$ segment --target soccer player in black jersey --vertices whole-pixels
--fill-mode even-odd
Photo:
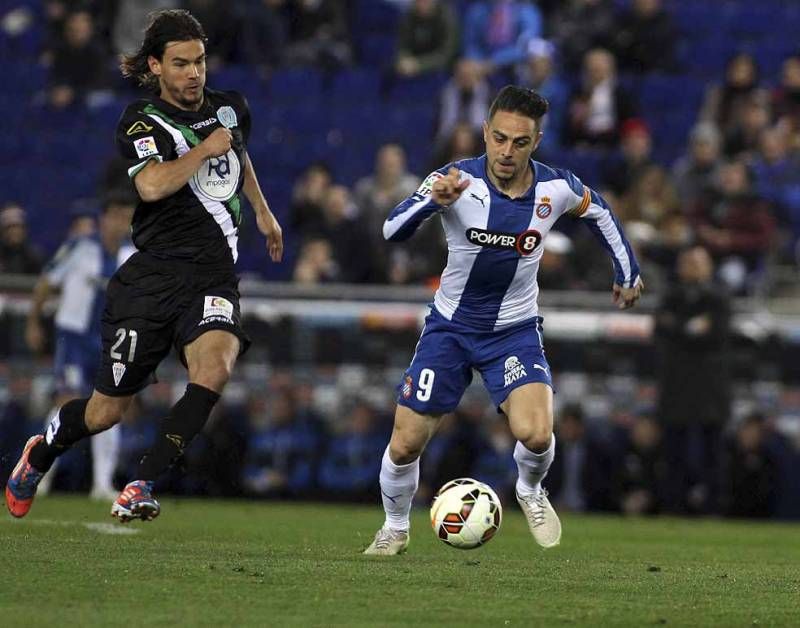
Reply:
[[[248,348],[249,340],[241,328],[238,283],[234,270],[241,213],[241,191],[255,210],[258,228],[266,237],[269,256],[277,263],[283,252],[282,232],[262,193],[246,149],[250,131],[250,113],[245,99],[239,93],[215,91],[205,87],[206,38],[201,24],[185,10],[166,10],[153,13],[139,52],[122,59],[122,74],[136,78],[151,94],[127,107],[120,120],[116,137],[117,146],[129,164],[128,172],[141,198],[132,221],[133,241],[138,250],[110,280],[102,320],[102,362],[91,398],[72,400],[62,406],[44,433],[30,438],[6,486],[6,503],[12,515],[22,517],[30,510],[38,482],[56,458],[78,441],[118,424],[134,395],[152,381],[155,369],[174,345],[189,374],[187,390],[161,424],[155,445],[141,460],[136,475],[113,504],[111,513],[122,521],[154,519],[161,509],[152,494],[153,482],[178,458],[193,437],[201,430],[226,383],[238,356]]]

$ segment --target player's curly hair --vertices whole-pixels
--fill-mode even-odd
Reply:
[[[492,119],[497,111],[515,112],[534,119],[538,123],[541,119],[549,110],[549,103],[545,98],[533,90],[515,85],[507,85],[501,89],[492,103],[489,112],[489,120]]]
[[[138,51],[133,54],[121,56],[120,67],[123,76],[136,79],[139,84],[151,91],[158,92],[159,86],[157,77],[149,70],[148,57],[152,56],[161,60],[168,42],[181,41],[199,40],[206,44],[208,39],[200,22],[186,10],[169,9],[156,11],[150,14],[148,24],[145,30],[144,39]]]

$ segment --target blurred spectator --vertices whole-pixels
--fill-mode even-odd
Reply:
[[[43,264],[41,253],[29,242],[25,210],[20,206],[14,203],[8,203],[0,211],[0,273],[37,274],[41,271]]]
[[[699,122],[693,128],[690,134],[689,151],[674,164],[672,173],[675,184],[684,209],[691,208],[712,190],[714,178],[721,163],[721,136],[716,126],[710,122]]]
[[[407,171],[405,150],[398,143],[386,143],[379,148],[376,156],[374,173],[359,180],[354,187],[354,197],[356,205],[359,209],[362,222],[365,226],[371,239],[382,242],[382,224],[394,207],[415,192],[420,183],[420,179]]]
[[[246,62],[257,67],[260,73],[265,74],[279,66],[282,62],[288,39],[289,24],[286,14],[287,0],[249,0],[246,12],[246,18],[242,20],[241,31],[241,41],[243,57]]]
[[[477,0],[469,4],[464,21],[463,53],[465,57],[478,63],[482,74],[487,75],[520,62],[525,59],[528,42],[532,39],[541,36],[543,27],[541,13],[535,5],[519,0]]]
[[[729,126],[732,121],[741,119],[740,112],[754,97],[765,97],[765,92],[758,87],[759,79],[758,69],[755,61],[751,55],[744,53],[738,53],[726,65],[724,83],[708,88],[701,115],[702,120],[711,122],[719,128],[725,137],[730,130]]]
[[[458,23],[449,5],[439,0],[414,0],[412,5],[400,21],[398,33],[397,53],[395,61],[395,70],[400,76],[411,77],[419,74],[448,70],[458,51]]]
[[[346,282],[378,282],[384,275],[384,269],[380,263],[379,252],[369,245],[372,240],[363,223],[357,219],[358,209],[353,203],[348,189],[341,185],[335,185],[330,187],[323,201],[323,224],[316,235],[328,241],[333,251],[333,258],[339,270],[338,280]]]
[[[132,54],[138,49],[142,41],[142,35],[148,24],[148,17],[152,12],[162,9],[171,9],[180,7],[180,0],[116,0],[116,10],[111,33],[113,49],[117,53]]]
[[[611,35],[615,30],[615,19],[613,2],[609,0],[560,0],[550,21],[556,43],[560,53],[564,70],[569,74],[577,74],[581,69],[585,55],[591,49],[600,47],[605,48],[611,44]]]
[[[49,101],[55,108],[63,108],[84,97],[92,90],[103,88],[106,84],[105,59],[104,51],[94,37],[94,25],[92,15],[87,11],[79,11],[69,15],[64,22],[64,42],[55,49],[50,78]]]
[[[654,337],[658,340],[659,358],[657,368],[659,385],[658,418],[664,430],[666,452],[669,459],[670,478],[667,508],[673,512],[709,512],[714,510],[716,488],[713,481],[716,473],[721,430],[730,417],[731,395],[729,367],[730,304],[728,295],[713,282],[713,263],[706,249],[697,246],[684,250],[678,257],[678,282],[671,287],[663,298],[656,315]]]
[[[250,494],[262,496],[285,497],[301,495],[311,490],[314,484],[316,463],[321,436],[313,424],[298,421],[294,415],[291,397],[287,391],[276,390],[269,398],[269,405],[264,395],[254,395],[250,398],[248,412],[250,432],[247,439],[243,484]]]
[[[625,89],[618,85],[615,60],[611,53],[603,49],[593,49],[585,55],[582,85],[572,96],[568,109],[566,127],[566,140],[569,144],[608,147],[614,146],[618,140],[619,131],[623,123],[635,115],[635,108],[631,97]]]
[[[732,161],[723,165],[720,169],[716,187],[712,194],[695,208],[693,216],[698,242],[709,249],[719,267],[719,275],[734,293],[749,293],[758,288],[764,269],[764,265],[775,234],[775,220],[769,203],[754,194],[746,165],[739,161]]]
[[[518,470],[513,458],[514,447],[516,442],[510,430],[507,420],[500,415],[491,420],[485,430],[486,434],[477,448],[472,474],[475,478],[492,486],[503,502],[515,498],[515,486],[518,475]]]
[[[750,160],[757,151],[760,137],[763,131],[769,127],[771,120],[771,114],[767,100],[760,96],[755,96],[745,101],[734,117],[729,122],[724,139],[724,151],[726,155]]]
[[[617,214],[625,223],[642,223],[656,228],[667,215],[672,213],[680,208],[678,197],[677,193],[667,173],[661,166],[650,164],[645,167],[633,181],[621,200]]]
[[[334,282],[341,280],[341,271],[333,256],[333,250],[330,242],[322,238],[312,238],[307,240],[302,244],[293,275],[293,279],[296,283],[313,285],[314,284]]]
[[[324,221],[323,203],[333,182],[331,171],[326,164],[319,162],[311,163],[294,184],[290,209],[292,227],[300,237],[306,237],[309,232],[315,232],[323,229]]]
[[[208,56],[206,60],[208,71],[213,71],[234,60],[235,49],[239,34],[238,21],[239,17],[233,5],[215,0],[183,0],[182,5],[187,10],[202,24],[208,40],[207,47]],[[248,14],[247,20],[251,19]]]
[[[347,499],[368,500],[378,496],[375,480],[380,471],[380,462],[385,443],[386,435],[379,429],[375,410],[366,403],[359,401],[347,415],[345,429],[327,442],[327,450],[319,468],[319,486],[325,490],[326,499],[338,497]]]
[[[775,487],[777,483],[777,471],[775,462],[766,443],[768,431],[763,416],[757,412],[749,415],[738,425],[733,436],[727,444],[723,455],[722,476],[724,484],[721,497],[723,514],[736,517],[770,517],[774,511],[775,495]]]
[[[773,92],[772,99],[774,113],[778,120],[789,136],[789,145],[795,150],[800,148],[800,55],[792,55],[785,60],[782,67],[780,86]]]
[[[491,98],[489,84],[481,74],[480,65],[474,61],[466,59],[462,59],[457,62],[453,76],[443,88],[440,97],[440,105],[439,118],[436,135],[439,141],[445,137],[449,137],[457,125],[463,123],[467,124],[477,132],[481,130],[488,113]]]
[[[651,417],[638,417],[631,428],[627,445],[621,456],[621,464],[616,478],[619,509],[622,513],[629,515],[656,514],[660,513],[663,507],[668,484],[670,480],[670,469],[667,464],[660,427]]]
[[[659,274],[665,279],[671,282],[675,280],[675,272],[679,253],[692,243],[694,236],[691,224],[686,214],[680,211],[674,211],[666,214],[658,224],[654,239],[644,247],[643,252],[647,259],[657,264]]]
[[[478,428],[486,419],[487,408],[484,402],[468,390],[456,412],[444,415],[439,423],[436,432],[429,442],[421,459],[419,488],[414,500],[418,504],[429,504],[435,492],[446,482],[459,477],[469,477],[473,471],[472,464],[483,444],[478,442]]]
[[[638,118],[632,118],[625,121],[620,127],[620,155],[616,158],[607,159],[603,174],[603,180],[614,193],[619,196],[626,194],[644,172],[653,165],[652,156],[652,140],[650,132],[645,122]]]
[[[97,230],[97,221],[99,214],[98,210],[94,205],[87,202],[77,202],[70,210],[70,222],[67,234],[67,239],[71,239],[89,236],[93,235]],[[135,205],[135,200],[131,200],[131,205]]]
[[[0,443],[2,443],[2,453],[0,453],[0,484],[4,485],[16,462],[10,453],[24,446],[26,439],[32,434],[41,429],[40,422],[31,422],[27,402],[30,396],[30,378],[13,374],[8,383],[8,390],[4,390],[4,395],[0,396]]]
[[[517,83],[534,90],[546,99],[549,104],[549,110],[540,125],[540,130],[544,131],[544,136],[537,150],[542,152],[559,148],[568,98],[568,91],[566,85],[556,72],[555,59],[555,46],[547,40],[537,38],[530,41],[525,61],[517,66]]]
[[[574,269],[571,263],[570,254],[572,250],[572,242],[567,236],[556,230],[552,230],[544,240],[542,255],[539,262],[539,267],[537,275],[537,282],[540,289],[547,290],[566,290],[575,288],[577,283]]]
[[[578,512],[589,510],[608,510],[613,507],[611,462],[606,444],[585,425],[583,408],[575,403],[564,407],[559,414],[556,424],[556,456],[544,484],[547,486],[558,508]]]
[[[450,163],[478,155],[483,152],[482,135],[469,124],[463,122],[457,124],[448,136],[440,138],[434,151],[428,170],[432,171]]]
[[[293,0],[289,5],[289,45],[286,51],[286,62],[291,65],[305,65],[318,66],[329,71],[349,64],[353,58],[348,32],[344,4],[337,0]]]
[[[621,12],[617,18],[614,38],[615,50],[621,69],[639,74],[657,71],[669,72],[675,69],[674,54],[677,36],[671,17],[663,8],[661,0],[633,0],[632,4]]]

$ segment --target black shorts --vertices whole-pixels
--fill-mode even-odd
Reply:
[[[232,269],[210,269],[190,264],[156,259],[146,253],[137,252],[114,275],[109,282],[101,324],[102,346],[102,361],[95,383],[95,390],[110,396],[127,396],[136,393],[153,381],[155,369],[174,346],[185,366],[183,348],[205,332],[212,330],[226,330],[240,339],[240,356],[250,346],[250,340],[241,327],[238,280]]]

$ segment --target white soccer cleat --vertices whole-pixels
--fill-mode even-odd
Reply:
[[[527,520],[530,531],[537,543],[544,548],[551,548],[556,546],[560,543],[561,533],[561,524],[558,516],[549,501],[547,491],[541,487],[536,496],[524,497],[517,494],[517,500]]]
[[[400,531],[382,527],[376,534],[374,540],[363,552],[366,555],[379,555],[384,556],[401,554],[405,552],[409,544],[409,534],[405,531]]]

